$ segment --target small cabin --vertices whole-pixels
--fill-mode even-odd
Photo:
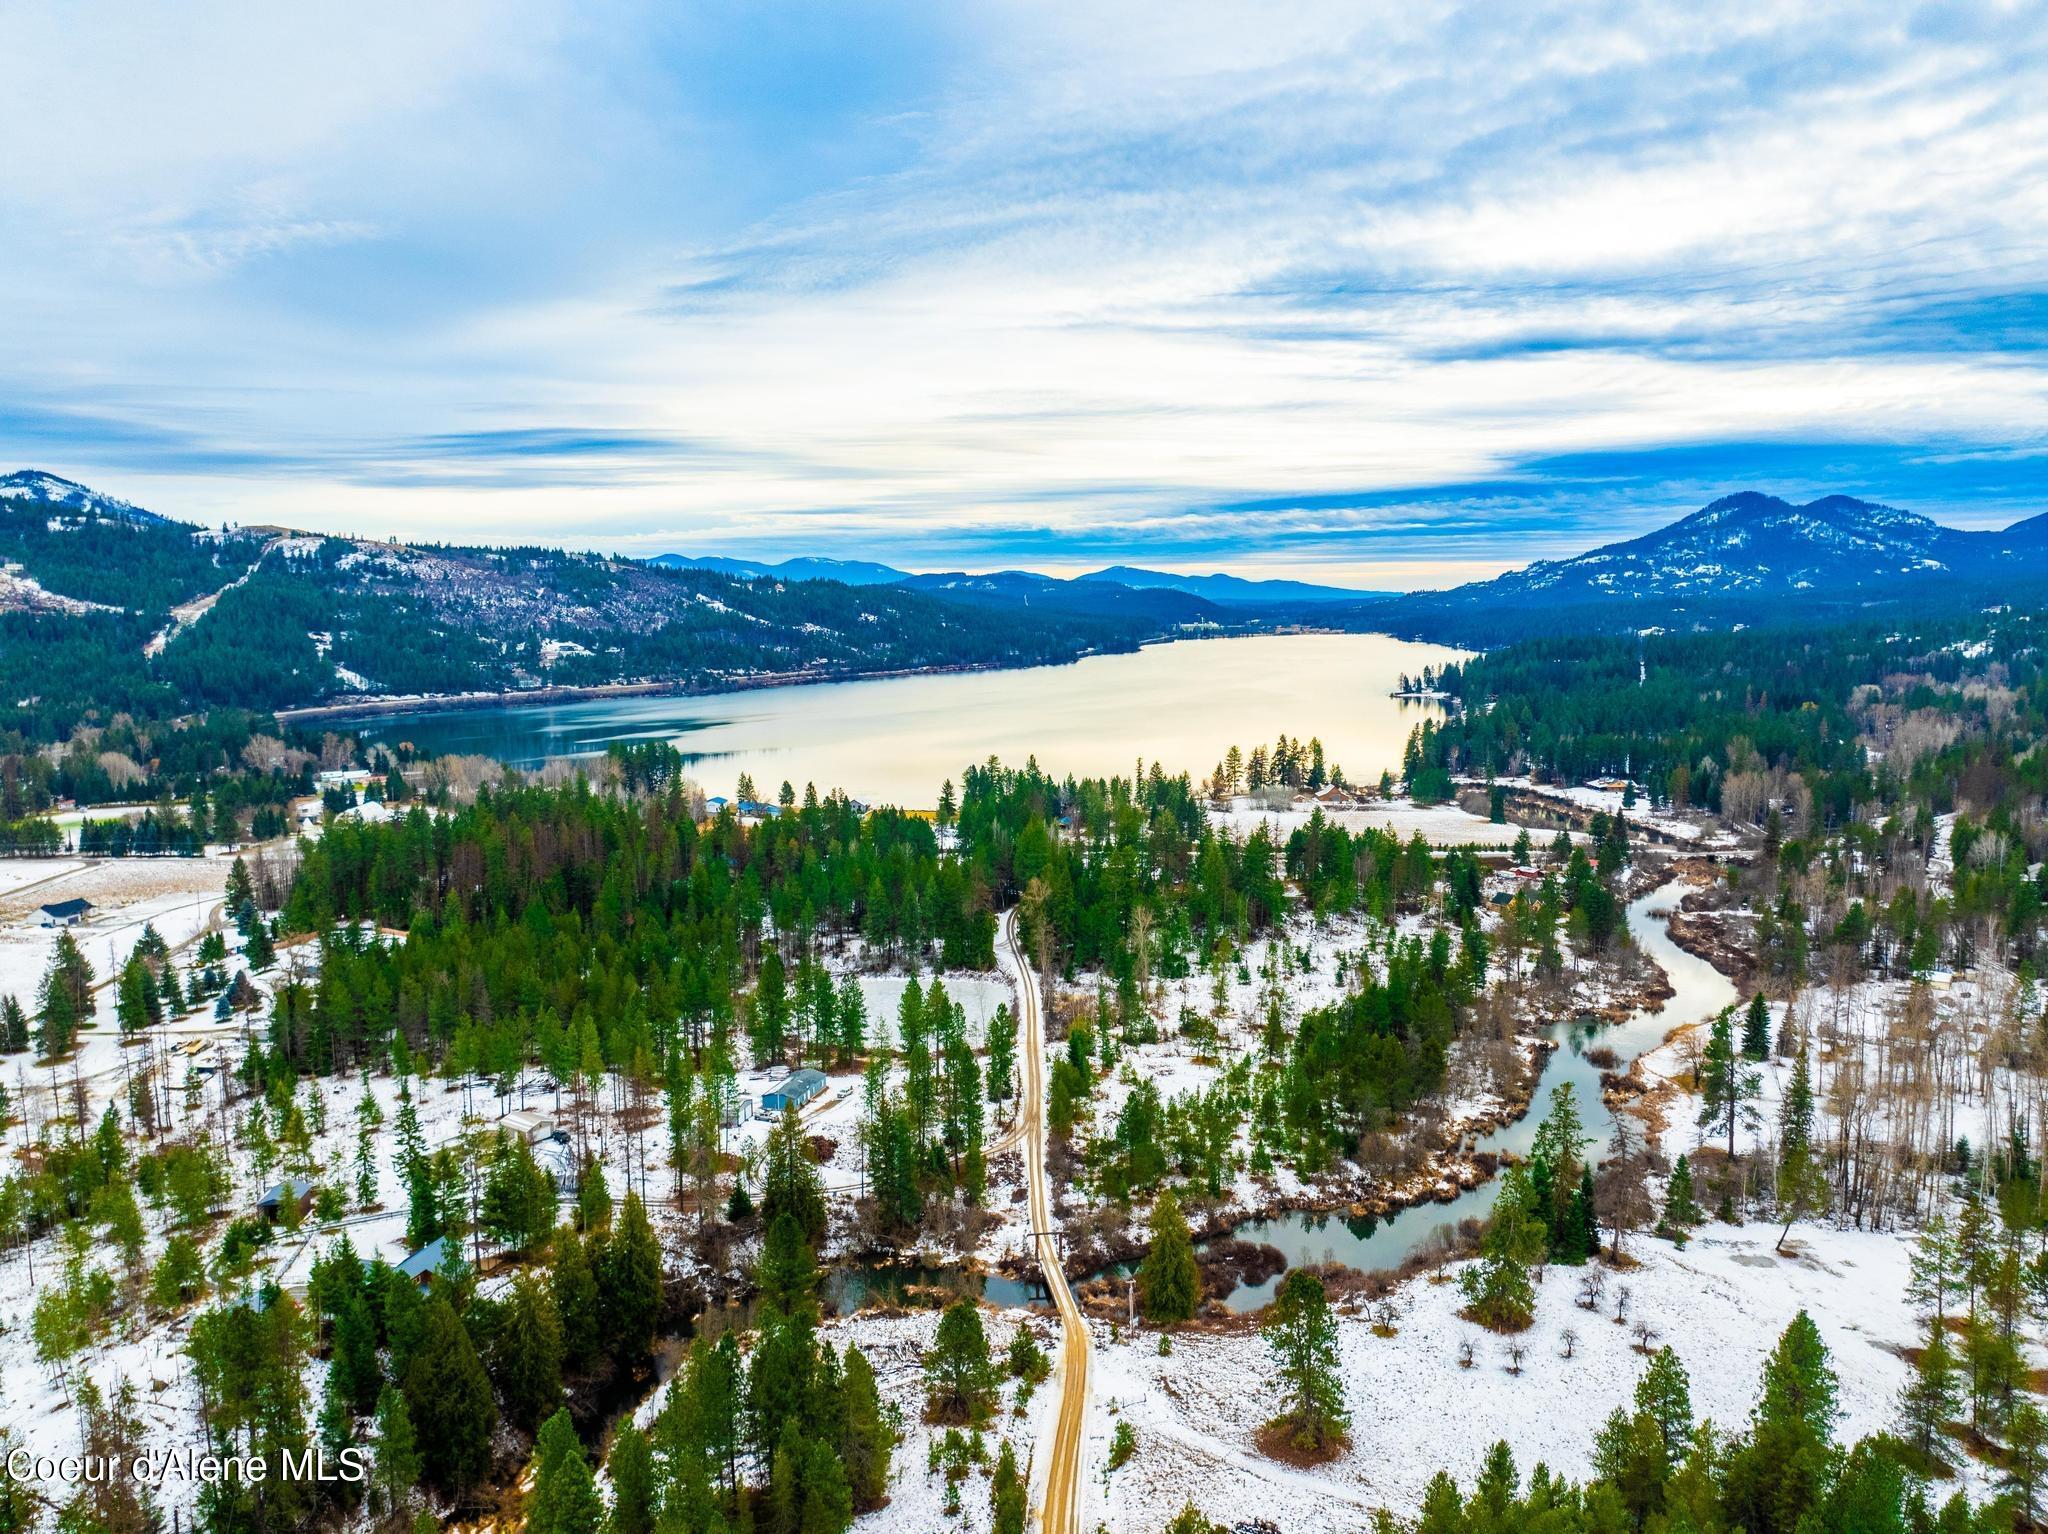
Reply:
[[[824,1092],[828,1084],[827,1079],[822,1072],[807,1068],[793,1073],[775,1088],[763,1093],[761,1101],[761,1110],[764,1116],[778,1115],[787,1107],[803,1108]]]
[[[266,1189],[256,1202],[256,1212],[273,1224],[282,1217],[289,1206],[301,1218],[310,1210],[314,1195],[314,1185],[311,1180],[294,1178],[284,1180]]]
[[[47,928],[68,928],[77,926],[87,919],[95,908],[91,901],[81,898],[41,905],[40,910],[40,926]]]
[[[755,1104],[751,1096],[742,1093],[734,1095],[723,1102],[720,1111],[721,1125],[728,1128],[735,1127],[755,1115]]]

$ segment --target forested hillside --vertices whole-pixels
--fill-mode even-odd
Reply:
[[[451,693],[652,681],[705,690],[741,685],[762,676],[827,678],[904,669],[1025,665],[1066,661],[1094,650],[1129,649],[1159,629],[1154,615],[972,607],[895,587],[859,589],[835,582],[752,579],[538,547],[497,549],[415,546],[285,534],[216,534],[103,499],[50,476],[17,474],[0,502],[0,554],[22,566],[21,579],[0,586],[0,729],[37,743],[66,739],[77,724],[106,724],[118,713],[159,720],[211,705],[273,710],[368,694]]]

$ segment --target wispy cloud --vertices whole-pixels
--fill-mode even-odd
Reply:
[[[107,13],[103,29],[33,3],[0,19],[21,96],[0,134],[0,450],[181,510],[460,536],[548,536],[618,548],[874,554],[906,564],[1156,562],[1462,571],[1623,535],[1739,484],[1867,494],[1962,521],[2003,520],[2048,500],[2048,39],[2027,5],[1452,6],[824,6],[797,24],[723,0],[685,11],[636,0],[573,8],[472,1],[338,23],[294,12]]]

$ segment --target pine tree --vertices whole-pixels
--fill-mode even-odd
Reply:
[[[550,1287],[562,1333],[564,1369],[574,1374],[584,1374],[594,1367],[604,1352],[599,1307],[599,1293],[586,1244],[572,1231],[566,1228],[557,1231],[554,1242],[554,1259],[550,1272]]]
[[[941,1318],[932,1348],[926,1351],[923,1361],[928,1406],[934,1421],[954,1423],[980,1422],[995,1404],[998,1374],[992,1362],[979,1307],[971,1300],[961,1299],[948,1306]]]
[[[530,1431],[560,1404],[564,1344],[561,1323],[552,1294],[537,1274],[528,1271],[516,1277],[505,1299],[491,1352],[491,1372],[508,1420],[521,1431]]]
[[[2037,1526],[2037,1513],[2041,1504],[2044,1481],[2048,1481],[2048,1417],[2029,1400],[2014,1407],[2007,1425],[2007,1460],[2003,1482],[2004,1489],[2021,1510],[2028,1526]]]
[[[1319,1457],[1343,1442],[1349,1423],[1339,1368],[1336,1324],[1323,1284],[1313,1273],[1298,1268],[1288,1272],[1261,1328],[1282,1386],[1286,1409],[1271,1425],[1297,1451]]]
[[[1006,1439],[1001,1446],[991,1481],[992,1534],[1025,1534],[1027,1515],[1027,1489],[1018,1471],[1013,1445]]]
[[[1776,1181],[1779,1210],[1785,1222],[1777,1247],[1781,1253],[1793,1223],[1803,1216],[1826,1209],[1830,1193],[1825,1162],[1812,1142],[1814,1107],[1808,1053],[1802,1046],[1795,1057],[1793,1073],[1781,1103],[1779,1160]]]
[[[20,1053],[27,1050],[30,1044],[30,1031],[26,1013],[14,995],[8,994],[0,1003],[0,1053]]]
[[[1534,1318],[1534,1290],[1527,1269],[1543,1257],[1544,1235],[1542,1223],[1533,1210],[1534,1191],[1522,1167],[1510,1165],[1503,1177],[1482,1243],[1480,1259],[1461,1274],[1460,1281],[1474,1320],[1491,1329],[1510,1332],[1525,1329]]]
[[[382,1385],[376,1324],[360,1274],[359,1264],[349,1263],[356,1272],[345,1279],[334,1308],[332,1351],[328,1383],[330,1391],[338,1391],[358,1413],[370,1410]]]
[[[385,1508],[394,1514],[407,1506],[423,1474],[424,1466],[404,1394],[395,1386],[386,1383],[379,1396],[376,1409],[373,1481],[382,1490]]]
[[[646,1434],[630,1421],[620,1426],[614,1436],[605,1463],[614,1490],[609,1525],[610,1534],[653,1534],[658,1486],[651,1444]]]
[[[1910,1263],[1906,1298],[1939,1326],[1945,1322],[1948,1302],[1960,1286],[1959,1262],[1954,1234],[1947,1216],[1937,1212],[1927,1219],[1915,1241]]]
[[[1725,1479],[1726,1522],[1759,1534],[1792,1534],[1824,1494],[1833,1454],[1832,1432],[1837,1410],[1836,1383],[1825,1344],[1810,1317],[1802,1310],[1787,1328],[1766,1363],[1761,1398],[1753,1414],[1750,1434],[1731,1454]]]
[[[408,1414],[420,1441],[426,1476],[450,1494],[461,1495],[479,1482],[490,1467],[490,1440],[498,1417],[489,1382],[464,1325],[445,1299],[437,1293],[428,1300],[421,1338],[406,1369],[403,1384]]]
[[[1693,1428],[1688,1376],[1674,1349],[1667,1345],[1658,1351],[1635,1388],[1634,1402],[1637,1411],[1646,1415],[1655,1423],[1667,1473],[1675,1469],[1686,1450]]]
[[[1676,1160],[1668,1186],[1663,1221],[1667,1233],[1681,1233],[1688,1228],[1699,1223],[1703,1216],[1695,1198],[1689,1158],[1682,1154]]]
[[[1151,1243],[1136,1277],[1146,1318],[1157,1325],[1169,1326],[1191,1319],[1201,1304],[1202,1281],[1189,1229],[1173,1190],[1169,1187],[1158,1196],[1150,1221]]]
[[[883,1411],[874,1372],[865,1355],[849,1343],[843,1359],[845,1422],[839,1450],[854,1508],[865,1512],[880,1506],[886,1496],[895,1433]]]
[[[1943,1429],[1954,1416],[1960,1404],[1962,1391],[1954,1355],[1948,1344],[1944,1324],[1930,1323],[1928,1343],[1924,1346],[1899,1400],[1902,1434],[1930,1463],[1944,1462],[1940,1449]]]
[[[818,1309],[815,1293],[818,1275],[815,1258],[794,1216],[784,1211],[771,1222],[753,1273],[761,1303],[789,1316],[802,1311],[815,1315]]]
[[[1742,1055],[1753,1062],[1769,1058],[1771,1046],[1769,1004],[1760,990],[1754,994],[1747,1010],[1742,1038]]]
[[[595,1265],[598,1283],[600,1323],[613,1359],[622,1364],[635,1364],[650,1351],[662,1304],[663,1283],[659,1245],[638,1194],[628,1191],[615,1227],[604,1239]]]
[[[533,1488],[528,1501],[527,1529],[533,1534],[597,1534],[603,1518],[603,1506],[591,1471],[566,1407],[552,1415],[539,1431],[535,1441]]]
[[[826,1209],[821,1178],[796,1108],[788,1104],[770,1132],[765,1146],[760,1207],[765,1222],[771,1225],[784,1212],[793,1216],[806,1241],[815,1248],[825,1239]]]
[[[1754,1117],[1749,1105],[1759,1089],[1758,1075],[1745,1065],[1734,1041],[1732,1008],[1719,1013],[1711,1025],[1700,1068],[1702,1104],[1698,1123],[1717,1132],[1725,1128],[1730,1163],[1735,1161],[1737,1128]]]

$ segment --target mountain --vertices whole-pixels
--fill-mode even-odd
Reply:
[[[37,470],[18,470],[0,477],[0,501],[39,506],[49,513],[96,520],[113,520],[139,524],[163,524],[168,520],[120,499],[105,495],[69,480]]]
[[[123,712],[161,720],[220,705],[273,711],[373,694],[439,694],[651,681],[696,690],[905,670],[1059,663],[1096,651],[1129,650],[1162,631],[1160,619],[1105,603],[1091,610],[996,603],[965,611],[958,601],[895,584],[856,585],[829,579],[748,580],[700,567],[674,568],[552,548],[428,546],[266,529],[223,533],[146,512],[51,475],[10,474],[0,506],[0,558],[17,567],[0,580],[0,723],[38,741],[59,738],[80,720]]]
[[[1245,614],[1173,588],[1142,589],[1088,578],[1064,580],[1031,572],[1010,570],[981,574],[955,572],[912,575],[901,582],[901,589],[917,591],[955,603],[994,609],[1026,609],[1066,617],[1126,619],[1149,625],[1157,631],[1176,628],[1242,623]]]
[[[1909,511],[1836,494],[1798,506],[1771,495],[1747,491],[1724,497],[1659,530],[1564,560],[1541,561],[1493,579],[1440,592],[1418,593],[1348,613],[1349,625],[1485,645],[1588,626],[1609,629],[1813,621],[1832,610],[1996,600],[2048,586],[2041,555],[2048,547],[2048,515],[1998,531],[1956,530]]]
[[[1136,590],[1169,589],[1181,591],[1223,606],[1277,606],[1286,604],[1351,603],[1388,598],[1391,594],[1280,579],[1251,580],[1227,574],[1185,575],[1128,566],[1113,566],[1077,578],[1083,581],[1109,582]]]
[[[695,557],[669,553],[653,557],[648,563],[662,568],[710,570],[740,579],[772,578],[789,581],[829,580],[852,586],[896,584],[906,579],[908,573],[883,564],[799,556],[778,562],[758,562],[720,556]]]

